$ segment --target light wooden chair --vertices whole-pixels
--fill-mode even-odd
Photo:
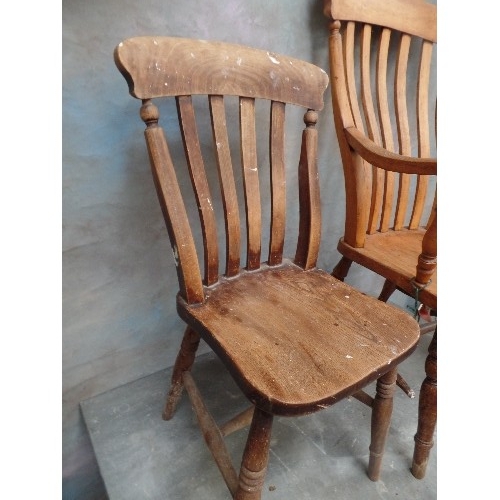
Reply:
[[[344,172],[346,200],[345,231],[336,248],[343,255],[331,274],[341,280],[345,279],[353,261],[386,279],[378,299],[386,302],[396,289],[415,299],[416,307],[425,307],[430,316],[437,315],[437,211],[436,185],[437,163],[435,156],[436,119],[435,110],[435,81],[432,76],[433,60],[437,42],[436,21],[436,7],[422,0],[324,0],[324,13],[330,20],[330,66],[334,119]],[[436,423],[437,367],[437,330],[435,322],[422,324],[422,333],[434,332],[425,368],[426,376],[420,392],[419,421],[416,435],[412,472],[418,478],[424,477]],[[403,380],[400,385],[407,389]]]
[[[320,210],[316,124],[329,78],[323,70],[308,63],[266,51],[226,43],[178,38],[145,36],[125,40],[115,48],[115,62],[128,83],[130,94],[143,102],[139,113],[146,126],[145,137],[155,184],[171,242],[178,275],[177,311],[187,326],[175,365],[163,417],[171,419],[183,388],[187,390],[205,438],[233,498],[251,500],[260,498],[267,465],[273,415],[296,416],[319,411],[350,395],[371,406],[372,428],[368,474],[373,481],[378,479],[392,408],[397,366],[412,353],[419,339],[418,323],[406,313],[359,292],[316,267],[320,236]],[[251,404],[249,409],[219,426],[210,415],[190,372],[201,337],[218,355]],[[298,176],[286,166],[285,108],[305,107]],[[177,148],[168,140],[159,124],[159,98],[175,98],[183,148]],[[284,181],[296,181],[290,210],[295,210],[297,242],[293,261],[284,257],[287,200]],[[196,231],[191,227],[185,183],[179,184],[189,171],[202,229],[203,266],[199,265],[195,240]],[[249,424],[250,428],[238,476],[232,464],[223,437]],[[239,117],[240,187],[229,140],[237,133],[229,117],[233,109]],[[264,214],[259,183],[267,169],[270,181],[270,211]],[[222,219],[226,245],[224,273],[220,270],[217,224]],[[261,259],[264,221],[270,219],[268,260]],[[200,124],[199,94],[207,97],[210,119]],[[267,130],[268,158],[257,145],[262,130]],[[262,98],[268,106],[264,124],[255,108]],[[362,390],[377,379],[375,398]],[[215,190],[209,185],[216,170],[220,184]],[[212,145],[207,151],[206,130],[211,128]],[[246,241],[246,258],[243,266],[241,256],[244,237]],[[220,218],[216,213],[216,199],[221,198]],[[241,206],[237,201],[243,191]]]

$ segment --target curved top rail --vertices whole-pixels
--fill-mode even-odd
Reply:
[[[324,0],[324,15],[338,21],[353,21],[367,23],[386,27],[410,34],[437,43],[437,7],[423,0]]]
[[[318,110],[323,108],[323,94],[328,84],[328,75],[320,68],[307,62],[263,50],[217,41],[194,40],[185,38],[156,36],[145,36],[126,39],[115,48],[114,57],[116,65],[127,81],[131,95],[140,99],[181,95],[207,94],[212,95],[231,95],[276,100]]]

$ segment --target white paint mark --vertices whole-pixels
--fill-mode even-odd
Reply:
[[[195,58],[195,55],[191,52],[190,54],[192,58]]]
[[[241,56],[240,58],[239,56],[237,60],[237,65],[240,66],[241,66],[242,60]]]
[[[158,42],[155,40],[152,42],[156,45],[158,45]]]
[[[351,297],[349,295],[345,295],[345,298],[349,299]]]
[[[123,42],[120,42],[119,45],[119,47],[122,47],[123,46]]]
[[[296,86],[293,86],[293,89],[297,91],[300,91],[300,87]]]
[[[270,60],[275,64],[280,64],[280,62],[268,52],[267,53],[267,54]]]
[[[353,359],[353,357],[349,355],[344,356],[348,359]]]
[[[175,264],[177,267],[179,263],[179,259],[177,247],[174,245],[172,248],[172,250],[175,262]]]

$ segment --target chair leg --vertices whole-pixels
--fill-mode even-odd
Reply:
[[[386,440],[389,430],[393,406],[393,396],[396,386],[397,368],[394,368],[378,379],[376,387],[376,395],[374,399],[372,407],[371,428],[371,443],[369,448],[370,454],[368,469],[368,476],[373,481],[377,481],[379,478]]]
[[[180,349],[175,362],[171,379],[171,387],[165,405],[162,416],[163,420],[171,420],[183,391],[183,386],[182,373],[190,370],[194,362],[196,353],[200,340],[200,336],[188,326],[184,334]]]
[[[419,411],[417,431],[415,437],[415,443],[412,467],[411,471],[415,478],[422,479],[425,475],[431,449],[434,443],[433,439],[437,418],[437,327],[428,349],[428,354],[425,365],[426,377],[422,383],[419,401]]]
[[[352,263],[352,260],[349,259],[345,257],[342,257],[341,259],[334,268],[331,274],[333,276],[339,280],[343,282],[348,273]]]
[[[397,288],[396,284],[386,279],[384,282],[382,289],[377,299],[386,303]],[[405,379],[398,373],[397,382],[397,386],[402,389],[405,394],[410,398],[414,398],[415,394],[413,389],[409,386]]]
[[[239,477],[239,484],[233,500],[260,500],[264,481],[267,469],[270,442],[273,419],[273,415],[263,411],[256,407],[254,413],[243,456]]]
[[[387,302],[396,289],[396,284],[395,284],[388,280],[385,280],[384,283],[383,287],[379,295],[378,300],[382,301],[383,302]]]

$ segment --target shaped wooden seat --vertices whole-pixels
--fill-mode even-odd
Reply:
[[[155,184],[169,234],[178,275],[177,312],[187,325],[174,369],[163,418],[171,419],[184,387],[188,392],[208,446],[234,499],[260,499],[267,465],[273,415],[294,416],[319,411],[350,395],[372,407],[372,432],[368,476],[377,481],[392,411],[392,399],[398,364],[413,352],[420,336],[417,322],[406,313],[363,294],[316,267],[321,223],[318,170],[316,165],[317,141],[316,123],[329,77],[313,64],[265,51],[227,43],[164,37],[138,37],[123,41],[115,50],[115,62],[128,83],[131,95],[142,100],[140,115],[146,125],[145,135]],[[249,401],[250,408],[219,426],[212,418],[190,372],[200,340],[206,341],[225,365]],[[305,109],[298,173],[287,166],[287,148],[285,109],[295,105]],[[169,140],[159,124],[159,109],[154,102],[173,97],[176,101],[182,147]],[[249,424],[250,428],[238,476],[225,446],[224,436]],[[199,216],[198,226],[191,220],[185,182],[190,177]],[[237,145],[241,158],[234,160],[230,143],[237,131],[229,125],[231,112],[236,112],[240,124]],[[295,232],[294,256],[286,259],[285,233]],[[194,101],[204,94],[210,119],[204,122]],[[377,379],[375,398],[362,389]],[[264,235],[269,241],[267,258],[261,258]],[[225,252],[219,248],[218,229],[225,235]],[[263,99],[269,111],[259,114],[257,103]],[[269,177],[270,194],[263,191],[265,171]],[[295,179],[291,202],[287,202],[286,191]],[[266,155],[258,143],[263,136],[270,154]],[[214,189],[212,172],[216,172],[219,185]],[[202,267],[198,260],[198,249],[204,254]],[[263,200],[270,200],[268,211]],[[196,235],[202,240],[197,248]],[[225,261],[223,272],[219,260]],[[201,226],[201,234],[194,229]]]
[[[435,157],[436,144],[435,81],[432,77],[433,55],[437,41],[436,6],[421,0],[324,0],[324,13],[330,20],[330,67],[335,128],[341,154],[345,181],[346,203],[345,231],[336,248],[342,256],[331,274],[341,280],[345,280],[353,261],[386,279],[378,299],[386,302],[396,289],[415,299],[417,307],[423,305],[430,314],[437,316],[437,202],[436,191],[437,161]],[[426,364],[426,377],[421,388],[419,418],[412,471],[416,478],[424,477],[436,423],[437,383],[436,322],[422,323],[422,333],[434,331]]]

